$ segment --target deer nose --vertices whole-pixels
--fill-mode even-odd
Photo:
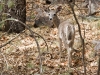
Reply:
[[[52,20],[52,18],[49,19]]]

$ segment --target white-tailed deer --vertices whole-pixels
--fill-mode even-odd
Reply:
[[[60,60],[61,58],[62,44],[63,41],[64,45],[68,52],[68,67],[72,66],[71,65],[71,61],[72,57],[71,59],[73,47],[75,35],[75,30],[74,25],[67,21],[65,21],[61,23],[60,22],[59,17],[58,19],[57,13],[61,10],[61,6],[59,6],[56,10],[54,9],[50,10],[49,7],[47,11],[46,9],[47,14],[48,12],[49,20],[52,21],[53,25],[57,27],[58,29],[58,34],[60,42],[59,41],[60,47]]]
[[[35,9],[35,10],[37,14],[35,16],[35,20],[34,27],[36,28],[42,26],[47,26],[52,27],[52,25],[53,27],[52,22],[51,23],[47,14],[46,16],[47,13],[43,10],[43,6],[42,8],[37,7],[39,8]]]

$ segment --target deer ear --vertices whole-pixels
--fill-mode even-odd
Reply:
[[[61,6],[57,7],[56,13],[57,12],[61,11],[62,7]]]
[[[46,12],[49,12],[50,11],[49,7],[47,7],[43,10]]]

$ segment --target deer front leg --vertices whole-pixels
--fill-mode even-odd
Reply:
[[[60,37],[59,39],[59,44],[60,54],[59,52],[60,56],[60,62],[61,62],[62,50],[62,41]]]

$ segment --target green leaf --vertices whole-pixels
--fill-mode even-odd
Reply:
[[[3,8],[3,4],[0,4],[0,12],[1,12]]]
[[[4,24],[3,22],[1,25],[0,23],[0,30],[3,30]]]
[[[7,2],[8,8],[12,8],[10,7],[14,6],[14,1],[10,0],[8,0],[8,4]]]

